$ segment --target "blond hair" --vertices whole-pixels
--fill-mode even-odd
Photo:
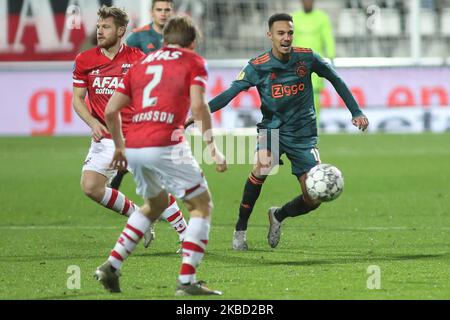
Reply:
[[[182,47],[189,47],[191,43],[195,41],[200,35],[198,30],[191,18],[187,16],[175,16],[168,21],[165,26],[163,30],[163,36],[165,44],[174,44],[179,45]]]
[[[124,10],[120,8],[113,6],[109,7],[104,5],[97,11],[98,18],[105,19],[111,17],[114,19],[114,22],[117,27],[124,27],[126,28],[129,22],[129,18],[127,12]]]

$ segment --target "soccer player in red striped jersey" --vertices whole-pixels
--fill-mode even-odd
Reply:
[[[146,204],[132,214],[107,261],[96,270],[97,278],[107,290],[120,293],[119,278],[119,271],[124,261],[133,251],[145,232],[169,204],[168,192],[183,201],[190,213],[190,218],[183,244],[183,256],[177,284],[176,295],[213,295],[222,293],[206,287],[203,282],[196,279],[196,270],[202,259],[208,242],[212,209],[212,201],[206,180],[183,135],[183,128],[190,106],[194,117],[201,129],[204,139],[219,172],[226,171],[225,159],[216,146],[211,131],[211,118],[205,97],[207,73],[204,59],[194,52],[197,29],[190,18],[184,16],[170,19],[164,30],[164,47],[149,55],[130,69],[108,104],[106,110],[106,120],[116,147],[112,164],[119,169],[128,166],[132,169],[138,192],[144,199]],[[122,133],[119,112],[131,103],[135,108],[125,145]]]
[[[97,37],[98,47],[80,53],[76,58],[73,75],[73,103],[75,111],[92,130],[92,140],[90,149],[82,168],[81,186],[84,193],[93,200],[114,211],[129,217],[138,207],[120,192],[106,186],[109,179],[113,177],[118,171],[109,167],[114,151],[114,144],[106,127],[104,117],[104,110],[109,99],[132,64],[146,56],[138,49],[129,47],[121,42],[128,22],[127,13],[117,7],[102,7],[98,12]],[[168,220],[178,233],[181,241],[186,228],[186,223],[173,197],[171,197],[171,205],[165,214]],[[126,136],[131,118],[132,108],[128,106],[121,113],[123,121],[123,132]],[[145,237],[144,244],[147,248],[154,236],[153,230],[149,230]],[[85,101],[86,94],[89,97],[90,111]]]

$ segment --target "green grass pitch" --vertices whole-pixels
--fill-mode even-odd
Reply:
[[[250,220],[248,234],[249,252],[235,252],[231,250],[231,239],[243,187],[251,165],[231,165],[225,174],[217,174],[212,166],[203,166],[212,191],[215,207],[211,234],[206,256],[198,271],[198,278],[206,280],[210,286],[224,291],[223,299],[450,299],[450,135],[367,135],[356,135],[322,135],[319,146],[322,162],[335,164],[344,174],[346,188],[340,198],[321,207],[312,214],[285,220],[280,245],[275,249],[269,248],[266,238],[268,225],[267,208],[273,205],[281,205],[297,195],[299,188],[287,161],[278,174],[268,179]],[[141,244],[124,265],[121,281],[123,293],[113,295],[104,291],[92,277],[95,268],[106,259],[125,223],[125,219],[95,204],[82,194],[79,184],[81,166],[89,145],[88,137],[34,138],[20,138],[2,137],[0,141],[0,193],[1,197],[0,222],[0,299],[174,299],[174,287],[181,258],[177,254],[177,237],[166,222],[156,225],[157,238],[149,249],[144,249]],[[81,269],[81,288],[73,290],[66,287],[70,274],[66,271],[73,264]],[[370,266],[378,266],[380,271],[380,289],[369,289],[367,284],[371,282]],[[128,174],[121,191],[139,203],[132,179]]]

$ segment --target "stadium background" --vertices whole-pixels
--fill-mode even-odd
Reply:
[[[344,171],[347,189],[339,200],[313,214],[287,222],[279,249],[268,251],[265,236],[267,229],[265,210],[273,204],[282,204],[293,197],[298,187],[286,167],[266,183],[250,223],[249,242],[252,248],[245,256],[230,249],[234,221],[244,182],[251,164],[232,166],[227,174],[218,177],[210,166],[204,166],[215,200],[215,214],[211,244],[202,272],[231,299],[363,298],[368,299],[450,299],[449,271],[450,145],[448,132],[450,128],[450,4],[448,0],[339,1],[316,0],[316,7],[329,13],[336,41],[336,58],[332,61],[371,121],[369,134],[357,134],[350,122],[350,115],[328,83],[322,94],[322,131],[320,146],[322,159],[335,164]],[[0,0],[0,137],[0,194],[3,204],[1,212],[0,299],[108,298],[93,281],[83,278],[81,291],[67,289],[68,265],[79,265],[84,275],[94,270],[108,252],[124,222],[88,200],[79,189],[79,171],[89,144],[89,130],[73,111],[71,103],[73,58],[81,49],[93,45],[89,37],[95,29],[97,8],[102,4],[124,6],[132,18],[129,29],[148,23],[149,0]],[[267,17],[274,12],[300,10],[300,2],[292,0],[174,0],[176,11],[190,14],[202,28],[204,38],[198,50],[208,59],[210,74],[207,96],[212,97],[227,87],[249,59],[270,47],[265,35]],[[175,236],[164,226],[158,226],[155,247],[151,253],[138,250],[126,267],[125,298],[172,298],[172,285],[178,262]],[[230,106],[213,115],[215,127],[252,134],[260,116],[257,93],[251,90],[237,97]],[[372,265],[380,266],[382,271],[381,291],[366,288],[367,268]],[[127,177],[122,191],[138,202],[131,178]],[[147,277],[148,263],[158,272],[158,277]]]
[[[450,110],[449,105],[450,83],[449,53],[450,43],[450,7],[446,1],[331,1],[317,1],[316,7],[324,10],[330,15],[336,40],[336,58],[332,62],[348,84],[359,103],[371,119],[370,132],[441,132],[450,130]],[[148,1],[35,1],[29,0],[13,1],[1,0],[0,5],[1,25],[0,44],[0,86],[5,89],[13,83],[20,87],[20,96],[15,90],[4,90],[0,116],[6,120],[0,131],[4,135],[37,135],[86,134],[88,129],[73,113],[71,106],[71,80],[69,76],[74,56],[90,42],[88,38],[95,30],[96,10],[100,4],[114,4],[127,8],[132,18],[129,29],[148,23]],[[193,1],[175,1],[177,11],[192,14],[202,28],[204,37],[199,50],[208,60],[211,74],[208,85],[208,97],[213,97],[227,87],[247,61],[269,46],[265,37],[266,19],[271,13],[284,11],[291,12],[301,9],[299,1],[247,1],[191,0]],[[254,89],[233,100],[232,107],[214,114],[215,126],[224,128],[253,127],[260,117],[258,96]],[[322,120],[323,132],[355,131],[347,120],[348,113],[331,85],[327,83],[321,98],[323,109]]]

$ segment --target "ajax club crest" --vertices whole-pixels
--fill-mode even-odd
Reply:
[[[303,62],[298,62],[296,68],[296,74],[301,78],[305,77],[307,75],[308,71],[307,67],[306,66]]]

